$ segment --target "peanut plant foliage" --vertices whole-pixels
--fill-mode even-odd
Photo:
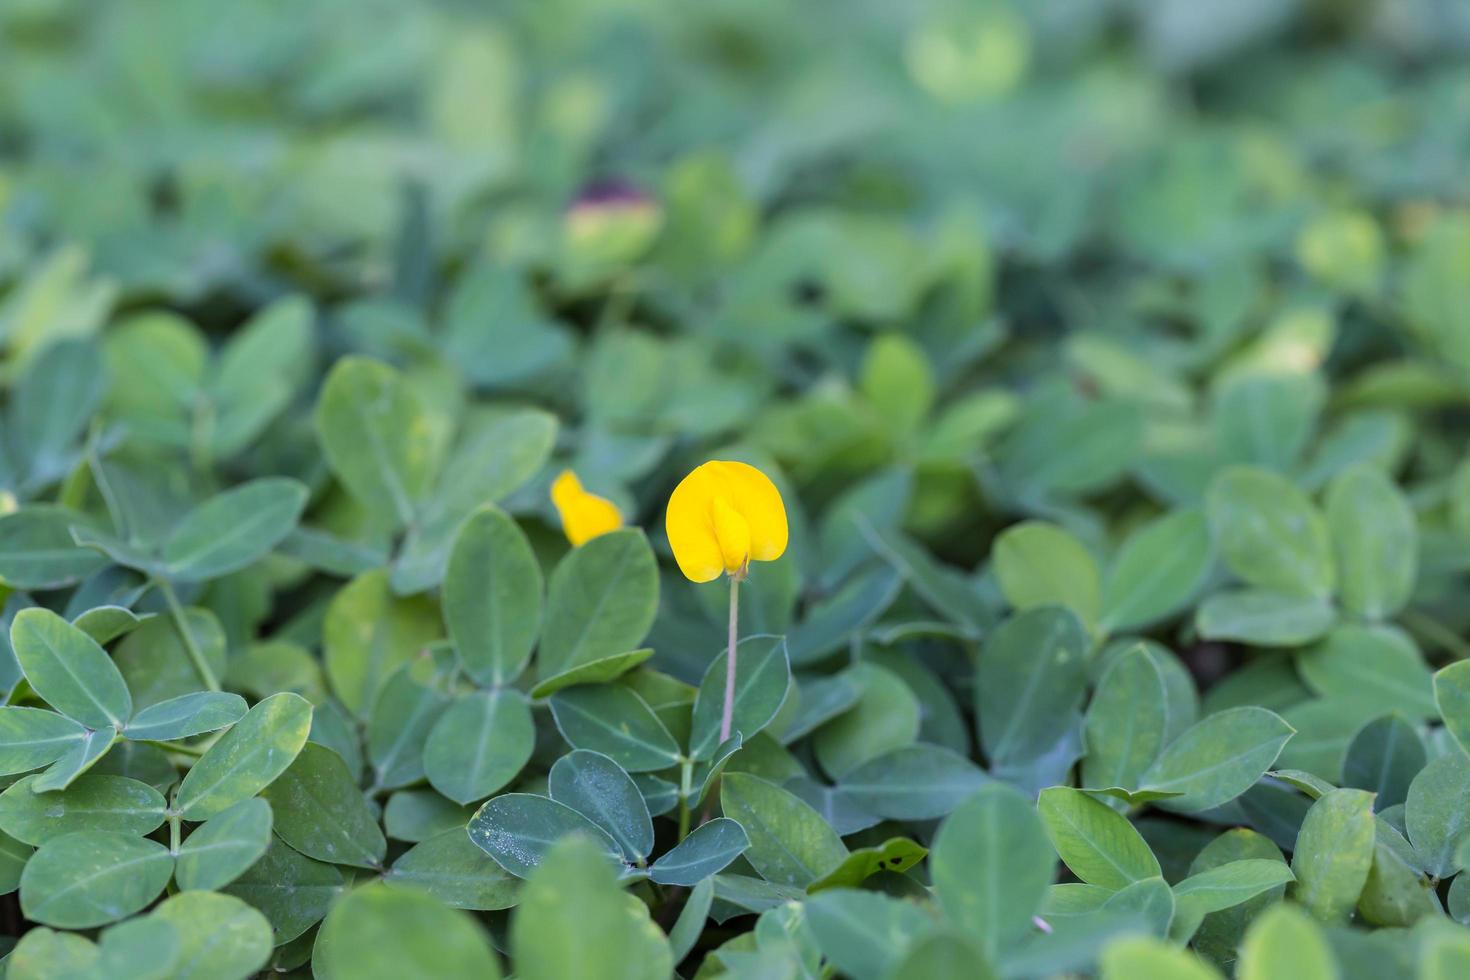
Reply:
[[[414,980],[816,979],[1446,980],[1470,975],[1470,21],[1457,4],[1402,0],[810,3],[122,2],[0,2],[0,969],[5,980]]]

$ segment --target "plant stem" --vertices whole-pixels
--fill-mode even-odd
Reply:
[[[184,610],[170,583],[166,579],[159,578],[154,580],[163,593],[189,656],[202,681],[210,691],[220,691],[221,685],[197,644],[188,625]]]
[[[720,745],[728,740],[731,735],[736,682],[738,621],[738,589],[741,579],[733,574],[730,578],[730,595],[726,681],[720,732]]]

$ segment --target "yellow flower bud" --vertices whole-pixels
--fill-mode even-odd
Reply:
[[[579,546],[587,541],[620,528],[623,524],[621,512],[610,500],[586,491],[572,470],[563,470],[551,486],[551,498],[561,518],[565,535],[573,546]]]
[[[666,532],[680,570],[694,582],[709,582],[724,572],[741,579],[752,560],[767,561],[778,559],[785,551],[788,538],[787,520],[780,493],[768,477],[752,466],[736,461],[710,461],[696,468],[681,481],[671,495],[666,514]]]

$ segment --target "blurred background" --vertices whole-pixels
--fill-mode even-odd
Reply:
[[[1218,436],[1243,406],[1271,398],[1299,430],[1271,462],[1317,488],[1347,460],[1371,456],[1447,480],[1461,452],[1463,427],[1413,433],[1414,413],[1462,411],[1470,352],[1470,6],[1459,0],[1119,0],[846,2],[561,0],[527,3],[235,0],[227,5],[177,0],[5,0],[0,5],[0,340],[11,372],[52,339],[96,333],[146,308],[174,309],[214,344],[273,298],[306,293],[320,315],[314,364],[351,349],[402,364],[432,379],[423,389],[533,400],[567,418],[560,455],[647,524],[679,455],[735,440],[779,464],[813,511],[895,459],[919,474],[903,521],[951,560],[972,566],[986,554],[987,529],[1029,513],[1059,520],[1093,542],[1131,525],[1109,494],[1126,473],[1160,506],[1193,501],[1231,447]],[[250,447],[252,469],[323,472],[301,412]],[[172,347],[110,346],[112,418],[136,410],[115,375],[145,376]],[[175,429],[133,426],[165,452],[188,448]],[[309,403],[315,375],[303,366],[280,399]],[[1245,368],[1266,387],[1230,387]]]

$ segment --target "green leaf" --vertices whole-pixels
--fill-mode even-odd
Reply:
[[[1196,609],[1195,626],[1203,639],[1231,641],[1266,647],[1300,646],[1318,639],[1328,632],[1336,622],[1336,613],[1329,601],[1316,597],[1301,597],[1264,589],[1233,589],[1212,594]]]
[[[1181,914],[1187,909],[1196,914],[1206,914],[1224,910],[1248,901],[1259,895],[1295,880],[1292,870],[1278,859],[1244,859],[1232,861],[1194,873],[1173,887]]]
[[[372,884],[352,892],[336,905],[321,926],[313,957],[313,973],[320,980],[431,980],[453,977],[482,977],[486,980],[499,980],[501,971],[488,935],[469,913],[449,908],[422,891]]]
[[[238,695],[222,692],[199,691],[156,703],[137,712],[120,733],[134,741],[175,741],[225,728],[240,720],[248,710],[245,700]]]
[[[247,902],[262,913],[268,920],[276,946],[295,939],[324,917],[331,906],[346,889],[343,874],[332,866],[303,856],[273,835],[265,854],[230,884],[224,887],[224,892]]]
[[[1225,968],[1233,964],[1240,941],[1250,921],[1263,910],[1284,897],[1285,885],[1281,884],[1270,888],[1253,898],[1204,915],[1197,925],[1192,942],[1198,952]],[[1237,828],[1221,834],[1203,848],[1189,866],[1189,875],[1193,877],[1239,863],[1265,861],[1277,865],[1277,876],[1289,876],[1290,872],[1277,846],[1265,836],[1248,829]],[[1199,912],[1207,894],[1201,887],[1201,898],[1180,894],[1176,886],[1180,936],[1184,934]],[[1236,872],[1232,872],[1220,897],[1228,897],[1237,881]],[[1210,878],[1191,886],[1191,891],[1204,883],[1221,884],[1218,880]],[[1270,870],[1260,869],[1261,877],[1270,877]],[[1254,869],[1241,877],[1253,877]]]
[[[554,847],[523,889],[520,905],[512,917],[510,934],[511,952],[519,980],[565,980],[572,977],[594,980],[662,980],[671,974],[674,966],[668,943],[662,931],[650,920],[646,905],[618,889],[613,872],[599,857],[597,844],[575,837]]]
[[[744,857],[765,879],[774,883],[804,887],[833,870],[846,859],[848,852],[840,837],[818,813],[796,796],[769,782],[748,774],[727,772],[722,779],[720,801],[724,815],[738,822],[749,837],[750,847]]]
[[[417,502],[421,499],[438,469],[440,445],[428,433],[432,425],[417,397],[395,369],[361,357],[343,357],[330,370],[317,403],[314,419],[317,435],[331,469],[346,488],[377,520],[395,526],[412,524]]]
[[[1448,731],[1464,753],[1470,754],[1470,661],[1457,661],[1438,671],[1433,678],[1433,692],[1438,713]]]
[[[408,789],[392,793],[384,809],[383,820],[387,836],[392,839],[417,843],[450,829],[463,830],[474,808],[458,805],[430,789]]]
[[[487,801],[471,818],[467,827],[470,840],[488,854],[508,873],[525,879],[539,866],[554,843],[568,835],[580,833],[595,842],[607,861],[622,866],[621,848],[606,832],[572,808],[546,797],[512,792]]]
[[[1176,696],[1166,672],[1168,661],[1141,643],[1113,659],[1099,680],[1086,715],[1084,732],[1088,751],[1083,761],[1083,782],[1090,787],[1136,787],[1143,772],[1155,761],[1167,741],[1193,719],[1195,708],[1191,683],[1186,676],[1182,685],[1188,698]]]
[[[1326,512],[1338,569],[1340,598],[1347,612],[1374,621],[1394,615],[1408,602],[1418,571],[1418,531],[1415,513],[1407,499],[1384,473],[1375,466],[1361,464],[1343,472],[1332,482],[1326,497]]]
[[[12,647],[31,687],[54,708],[90,728],[122,728],[132,712],[132,700],[122,676],[110,658],[92,638],[50,610],[31,608],[17,612],[10,629]]]
[[[175,806],[187,821],[203,821],[256,794],[270,784],[291,765],[306,743],[311,723],[312,707],[303,697],[283,691],[260,702],[206,751],[188,772],[178,790]]]
[[[84,431],[108,383],[101,352],[94,340],[87,338],[58,340],[44,347],[21,373],[12,390],[7,430],[18,461],[34,486],[44,486],[65,475],[71,465],[75,442]]]
[[[1425,765],[1427,757],[1423,742],[1414,727],[1395,714],[1373,720],[1358,730],[1349,744],[1343,763],[1343,782],[1345,786],[1367,790],[1375,794],[1374,808],[1379,810],[1405,802],[1412,779]]]
[[[272,935],[269,924],[261,914],[242,901],[228,895],[204,891],[189,891],[172,896],[159,905],[152,914],[173,926],[180,938],[179,968],[172,976],[172,980],[246,980],[262,968],[270,956]]]
[[[865,763],[897,749],[914,743],[919,734],[921,707],[917,697],[898,675],[873,663],[861,662],[848,669],[846,676],[859,687],[860,695],[855,705],[818,729],[813,741],[818,760],[828,774],[838,779]]]
[[[1450,877],[1457,869],[1456,850],[1470,829],[1470,759],[1462,753],[1452,752],[1432,760],[1416,775],[1410,785],[1405,805],[1404,822],[1408,839],[1412,844],[1424,871],[1439,878]]]
[[[1439,919],[1444,909],[1436,892],[1436,883],[1421,872],[1418,866],[1418,859],[1411,846],[1401,833],[1380,816],[1376,820],[1376,831],[1371,868],[1358,902],[1357,913],[1364,922],[1387,927],[1409,927],[1424,918]]]
[[[328,607],[322,629],[326,672],[335,693],[347,708],[359,716],[369,713],[381,689],[391,673],[441,636],[440,616],[434,604],[423,597],[396,598],[391,594],[386,571],[377,570],[355,578],[337,593]]]
[[[0,774],[8,775],[29,771],[54,762],[86,740],[88,731],[84,726],[52,711],[30,707],[4,706],[0,708]]]
[[[922,742],[891,751],[868,761],[846,773],[838,784],[841,794],[862,809],[878,816],[899,820],[926,820],[944,817],[987,782],[989,777],[968,759],[946,748]]]
[[[1134,882],[1162,875],[1159,863],[1140,834],[1127,819],[1108,806],[1077,790],[1058,786],[1042,791],[1038,804],[1038,811],[1063,862],[1083,882],[1119,890]]]
[[[1233,466],[1222,471],[1213,481],[1207,494],[1207,511],[1214,539],[1225,564],[1246,584],[1300,598],[1324,598],[1330,594],[1336,577],[1326,523],[1311,502],[1290,480],[1266,470],[1245,466]]]
[[[694,947],[704,929],[714,895],[714,880],[707,877],[694,886],[668,936],[674,962],[682,962]]]
[[[369,720],[367,736],[368,756],[377,775],[376,782],[383,787],[394,788],[417,782],[424,778],[424,748],[430,733],[441,718],[449,700],[432,686],[433,663],[428,660],[414,660],[404,665],[392,674],[380,689]]]
[[[776,716],[786,697],[791,678],[784,637],[748,637],[737,644],[735,688],[731,732],[738,732],[747,740],[766,728]],[[693,708],[689,756],[697,760],[708,759],[719,745],[723,706],[726,690],[728,653],[723,653],[708,666],[700,685]]]
[[[554,569],[550,578],[539,656],[540,675],[545,678],[597,660],[638,648],[654,620],[658,604],[658,574],[653,552],[642,532],[629,528],[602,535],[571,551]]]
[[[681,755],[678,744],[646,702],[629,688],[615,685],[580,686],[560,691],[549,700],[557,728],[572,747],[600,751],[631,773],[661,770],[677,764]]]
[[[930,873],[939,902],[951,923],[978,942],[987,958],[1020,937],[1031,927],[1031,920],[1054,876],[1056,857],[1041,822],[1029,800],[1012,787],[991,782],[953,812],[940,827],[931,848]]]
[[[424,750],[424,767],[431,786],[459,804],[486,798],[513,780],[529,760],[535,745],[535,729],[529,704],[520,692],[511,689],[461,694],[439,718],[428,735]]]
[[[901,591],[904,582],[893,569],[885,566],[856,574],[832,595],[812,604],[803,618],[787,634],[787,645],[791,663],[796,666],[817,663],[843,647],[852,635],[882,616]]]
[[[1124,542],[1107,576],[1103,591],[1099,627],[1104,633],[1131,630],[1159,621],[1181,610],[1205,583],[1214,562],[1214,552],[1208,522],[1199,510],[1181,510],[1162,516],[1133,532]]]
[[[56,792],[38,793],[33,789],[37,776],[28,776],[12,784],[0,796],[0,831],[28,844],[41,845],[53,838],[73,832],[102,830],[144,837],[163,824],[166,808],[164,797],[153,787],[133,779],[111,775],[84,775],[65,789]]]
[[[720,872],[750,847],[750,839],[739,822],[726,817],[717,817],[702,824],[652,864],[649,870],[650,876],[656,882],[666,885],[692,887]]]
[[[980,951],[968,937],[958,932],[931,931],[928,935],[915,939],[909,946],[905,955],[895,964],[885,980],[906,980],[913,977],[922,977],[928,980],[994,980],[998,976]]]
[[[262,795],[270,804],[274,817],[274,832],[294,849],[309,857],[332,863],[375,869],[380,867],[386,852],[386,841],[378,825],[376,817],[341,757],[331,750],[314,743],[306,743],[287,768],[264,788]]]
[[[1191,953],[1152,937],[1123,937],[1104,948],[1101,960],[1101,980],[1133,980],[1138,977],[1153,980],[1217,980],[1223,976],[1206,962]]]
[[[456,827],[428,838],[402,854],[383,878],[389,883],[420,888],[448,906],[473,910],[493,910],[511,907],[518,901],[519,882],[469,839],[463,827]]]
[[[963,628],[968,635],[979,636],[988,630],[993,618],[978,594],[962,576],[936,561],[921,547],[901,532],[872,527],[859,519],[859,526],[876,552],[902,576],[904,582],[927,604],[949,621]],[[809,663],[805,645],[798,646],[793,640],[793,663]],[[862,593],[869,605],[852,611],[858,613],[872,612],[872,600]],[[851,597],[855,604],[860,593],[855,592]],[[875,588],[881,584],[875,579],[873,584]],[[872,616],[881,615],[881,609]]]
[[[1258,917],[1247,932],[1241,946],[1236,975],[1237,980],[1277,980],[1282,977],[1290,977],[1294,980],[1337,980],[1339,973],[1331,950],[1320,928],[1304,913],[1293,906],[1283,903],[1275,906]]]
[[[809,894],[836,888],[857,888],[870,877],[881,872],[901,874],[918,864],[928,854],[927,849],[906,838],[896,837],[885,841],[880,845],[860,848],[851,852],[842,864],[806,887]]]
[[[1437,714],[1431,673],[1419,650],[1408,636],[1391,626],[1361,626],[1343,625],[1333,630],[1323,641],[1301,655],[1298,660],[1299,671],[1308,687],[1321,696],[1366,704],[1375,713],[1397,712],[1409,718],[1429,719]]]
[[[134,630],[157,615],[151,613],[139,614],[119,606],[103,606],[90,609],[74,618],[72,623],[100,645],[104,645]]]
[[[0,517],[0,580],[13,589],[42,590],[62,588],[76,584],[105,566],[108,559],[93,549],[79,545],[73,538],[72,527],[89,521],[84,516],[60,506],[32,504]]]
[[[298,481],[282,478],[265,478],[249,482],[212,498],[186,515],[163,545],[162,554],[165,574],[178,581],[204,581],[220,577],[248,566],[266,555],[294,529],[307,502],[308,489]]]
[[[1142,777],[1143,787],[1151,790],[1181,792],[1182,796],[1159,802],[1162,807],[1183,812],[1195,812],[1219,806],[1244,793],[1272,766],[1294,730],[1275,713],[1259,707],[1249,706],[1230,709],[1208,716],[1189,728],[1167,747]]]
[[[997,536],[992,546],[992,563],[1001,591],[1013,608],[1023,610],[1045,605],[1057,605],[1069,608],[1088,626],[1097,623],[1101,607],[1101,577],[1094,559],[1083,544],[1060,526],[1041,521],[1026,521],[1011,527]]]
[[[976,673],[975,695],[981,742],[993,768],[1037,759],[1055,744],[1061,720],[1079,708],[1086,682],[1084,658],[1091,644],[1080,621],[1069,611],[1056,607],[1041,607],[1011,616],[986,640]]]
[[[1162,877],[1153,877],[1134,882],[1113,893],[1103,904],[1100,911],[1103,918],[1114,916],[1132,920],[1156,936],[1163,937],[1168,935],[1176,914],[1176,903],[1172,891]]]
[[[819,947],[833,965],[854,980],[877,980],[896,964],[914,941],[932,928],[932,920],[916,905],[879,893],[842,889],[822,893],[804,903],[807,922]]]
[[[652,648],[643,648],[594,660],[542,679],[530,691],[531,697],[538,699],[547,697],[563,689],[579,685],[597,685],[616,680],[650,658],[654,652]]]
[[[548,778],[548,792],[552,799],[573,809],[596,824],[615,840],[629,864],[640,862],[651,853],[654,842],[654,831],[645,801],[637,786],[626,772],[607,756],[579,748],[564,756],[553,765]]]
[[[234,805],[201,824],[184,841],[178,850],[175,877],[180,890],[216,890],[230,884],[265,854],[271,842],[272,809],[265,799],[253,798]]]
[[[1218,387],[1211,415],[1216,442],[1223,457],[1230,462],[1251,463],[1278,472],[1288,472],[1295,464],[1313,432],[1325,397],[1324,387],[1319,376],[1303,373],[1261,373],[1242,371],[1227,376]]]
[[[482,685],[501,685],[515,680],[528,662],[540,628],[543,583],[541,570],[526,536],[516,522],[492,505],[475,512],[461,527],[454,540],[443,585],[444,620],[467,673]]]
[[[117,832],[86,830],[53,838],[39,848],[27,864],[20,883],[21,906],[27,918],[58,928],[91,928],[119,920],[143,909],[162,892],[173,872],[173,859],[166,848],[151,840]]]
[[[95,731],[88,731],[83,739],[72,747],[36,778],[32,786],[37,793],[65,789],[103,758],[117,741],[117,731],[111,727]]]

